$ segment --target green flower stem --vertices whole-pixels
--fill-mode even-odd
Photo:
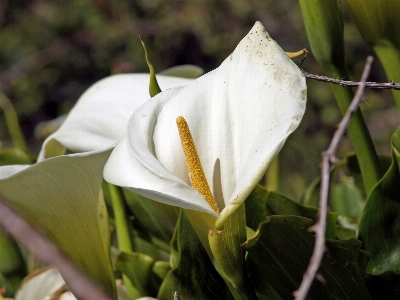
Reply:
[[[399,50],[387,40],[381,40],[372,47],[379,58],[384,68],[388,78],[388,80],[392,80],[396,82],[400,82],[400,50]],[[400,91],[391,90],[399,111],[400,109]]]
[[[27,153],[27,145],[18,121],[18,117],[16,112],[11,102],[7,96],[2,92],[0,92],[0,106],[4,113],[6,123],[8,131],[11,137],[13,144],[24,152]]]
[[[131,232],[130,227],[128,221],[126,210],[126,206],[124,202],[124,198],[122,193],[121,188],[111,184],[108,184],[108,187],[112,204],[114,214],[116,231],[117,235],[118,245],[119,250],[121,251],[130,253],[133,252],[133,242],[131,236]],[[137,291],[127,275],[123,274],[122,273],[122,277],[127,289],[130,296],[136,295]]]
[[[240,246],[247,240],[245,214],[245,206],[243,203],[227,220],[224,225],[224,229],[219,231],[210,230],[208,237],[211,250],[214,257],[214,265],[219,273],[226,282],[234,298],[238,300],[245,300],[258,299],[247,275],[245,263],[245,250]]]

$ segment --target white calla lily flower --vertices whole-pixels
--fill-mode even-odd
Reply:
[[[115,144],[124,136],[128,119],[137,108],[150,98],[148,88],[150,79],[149,74],[120,74],[108,77],[96,83],[87,90],[79,99],[60,128],[46,139],[39,154],[38,161],[54,156],[65,154],[67,149],[72,152],[86,152],[107,149],[111,145]],[[193,80],[189,79],[167,76],[158,75],[158,80],[162,89],[166,89],[179,86],[186,85]]]
[[[187,120],[205,175],[220,212],[216,225],[220,229],[225,219],[240,206],[265,173],[270,163],[280,150],[287,138],[298,126],[305,111],[306,103],[306,84],[304,75],[266,31],[261,23],[257,22],[229,57],[216,69],[202,76],[186,86],[167,90],[150,99],[133,114],[129,121],[126,134],[117,145],[106,164],[103,177],[109,182],[126,188],[144,196],[163,203],[218,216],[199,192],[191,186],[186,163],[176,123],[177,116],[182,116]]]
[[[45,267],[30,274],[23,280],[15,296],[15,300],[37,299],[46,300],[58,299],[61,300],[75,300],[77,299],[68,288],[57,268],[53,267]],[[119,300],[128,300],[130,299],[127,293],[125,285],[123,284],[121,280],[116,280],[117,292]],[[155,299],[148,297],[143,297],[143,299]]]

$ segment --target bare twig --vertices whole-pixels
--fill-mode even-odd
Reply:
[[[362,85],[363,83],[361,82],[348,81],[330,78],[329,77],[311,74],[307,72],[303,71],[304,76],[307,78],[319,81],[340,85],[346,87],[358,87]],[[396,83],[392,81],[388,83],[366,82],[365,83],[364,82],[365,88],[378,89],[387,89],[400,90],[400,83]]]
[[[363,98],[366,80],[369,74],[371,66],[373,62],[373,58],[369,56],[366,61],[361,80],[356,93],[345,115],[339,124],[337,129],[327,150],[323,154],[321,177],[321,183],[318,219],[315,225],[309,229],[316,233],[314,249],[309,265],[298,290],[294,292],[295,300],[301,300],[305,299],[319,268],[322,259],[325,252],[325,232],[326,228],[327,206],[329,190],[330,170],[331,166],[336,160],[335,155],[341,139],[345,132],[350,121],[351,116],[357,109]]]
[[[58,268],[64,279],[68,284],[70,289],[78,299],[91,300],[89,299],[110,300],[113,299],[107,295],[90,280],[77,269],[67,258],[63,256],[57,248],[34,229],[21,217],[15,212],[0,198],[0,226],[18,242],[28,247],[35,256],[42,261],[48,264],[54,265]]]

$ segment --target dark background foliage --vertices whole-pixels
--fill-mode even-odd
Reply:
[[[257,20],[261,21],[271,35],[286,52],[309,48],[298,2],[291,0],[273,1],[269,0],[120,0],[0,0],[0,88],[12,101],[19,115],[22,127],[33,154],[37,153],[41,142],[34,135],[34,128],[39,122],[51,119],[68,112],[85,89],[98,80],[111,74],[126,72],[148,72],[138,35],[146,42],[152,61],[157,71],[181,64],[197,64],[207,72],[215,68],[228,56]],[[318,175],[321,150],[326,149],[340,115],[328,84],[308,80],[308,105],[306,114],[300,127],[289,139],[280,156],[281,183],[280,189],[284,194],[298,198],[314,177]],[[390,135],[399,124],[398,112],[389,91],[367,91],[367,102],[362,105],[373,138],[380,153],[390,154]],[[362,40],[351,20],[345,11],[345,28],[346,52],[350,73],[355,81],[359,78],[365,59],[372,51]],[[316,74],[324,74],[311,53],[302,66],[305,71]],[[5,125],[2,112],[0,114],[0,140],[5,148],[12,146]],[[378,60],[373,69],[370,81],[387,81]],[[351,146],[345,138],[340,153],[351,151]]]

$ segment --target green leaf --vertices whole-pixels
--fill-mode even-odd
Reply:
[[[332,186],[330,193],[330,206],[332,210],[337,212],[341,215],[351,218],[356,218],[360,217],[364,204],[361,192],[355,184],[353,179],[349,177],[342,177],[340,183]]]
[[[359,227],[359,238],[363,243],[363,248],[372,254],[372,258],[368,266],[368,272],[372,274],[379,274],[388,271],[400,272],[400,189],[399,191],[400,175],[399,169],[400,163],[400,127],[397,128],[392,137],[392,163],[387,172],[374,188],[368,196]]]
[[[265,221],[267,216],[267,203],[268,197],[270,192],[260,185],[257,185],[247,198],[245,202],[246,221],[246,225],[252,229],[256,231],[260,223]]]
[[[168,205],[156,202],[125,189],[123,189],[123,193],[128,206],[135,218],[132,225],[138,232],[141,237],[153,243],[164,250],[169,251],[169,243],[172,237],[174,228],[178,215],[178,208]]]
[[[199,77],[204,74],[204,70],[200,67],[199,66],[186,64],[187,65],[182,65],[169,68],[159,73],[161,75],[178,77],[195,79]]]
[[[4,149],[0,150],[0,166],[7,165],[19,164],[23,165],[25,164],[29,165],[33,163],[30,157],[24,152],[19,148],[7,148],[9,149]]]
[[[307,230],[315,222],[306,218],[295,216],[269,216],[265,222],[261,223],[256,235],[242,245],[248,252],[246,259],[247,269],[251,280],[260,299],[292,299],[292,294],[299,286],[310,261],[315,239],[313,234]],[[363,281],[365,261],[369,257],[366,253],[359,250],[361,243],[353,238],[345,241],[327,241],[328,251],[323,260],[320,271],[326,283],[315,280],[306,299],[371,299]]]
[[[170,271],[171,267],[169,263],[170,262],[162,261],[157,261],[153,266],[153,273],[158,277],[161,279],[164,279],[169,271]]]
[[[181,299],[233,299],[227,286],[212,264],[211,260],[200,241],[196,233],[184,213],[181,211],[171,244],[172,251],[171,256],[171,269],[165,278],[160,288],[157,298],[159,300],[170,300],[172,296],[172,292],[177,291]]]
[[[271,192],[258,185],[249,196],[246,201],[246,219],[247,225],[254,230],[256,230],[261,222],[266,220],[267,216],[276,215],[293,215],[305,217],[310,219],[316,221],[318,210],[318,208],[302,205],[282,195],[275,192]],[[326,234],[328,238],[335,239],[336,237],[336,229],[337,213],[333,212],[329,212],[327,216],[327,230]]]
[[[27,220],[41,229],[60,249],[68,257],[83,271],[110,293],[115,294],[115,284],[110,255],[110,237],[107,211],[105,205],[101,191],[102,171],[105,163],[111,151],[97,152],[97,153],[55,157],[36,164],[12,176],[0,181],[0,195],[19,213]]]
[[[156,291],[151,291],[149,284],[150,278],[152,271],[153,266],[155,262],[151,257],[141,253],[127,252],[120,252],[117,257],[115,261],[116,268],[121,272],[127,276],[132,284],[134,290],[128,292],[131,299],[134,299],[145,296],[156,296]]]

